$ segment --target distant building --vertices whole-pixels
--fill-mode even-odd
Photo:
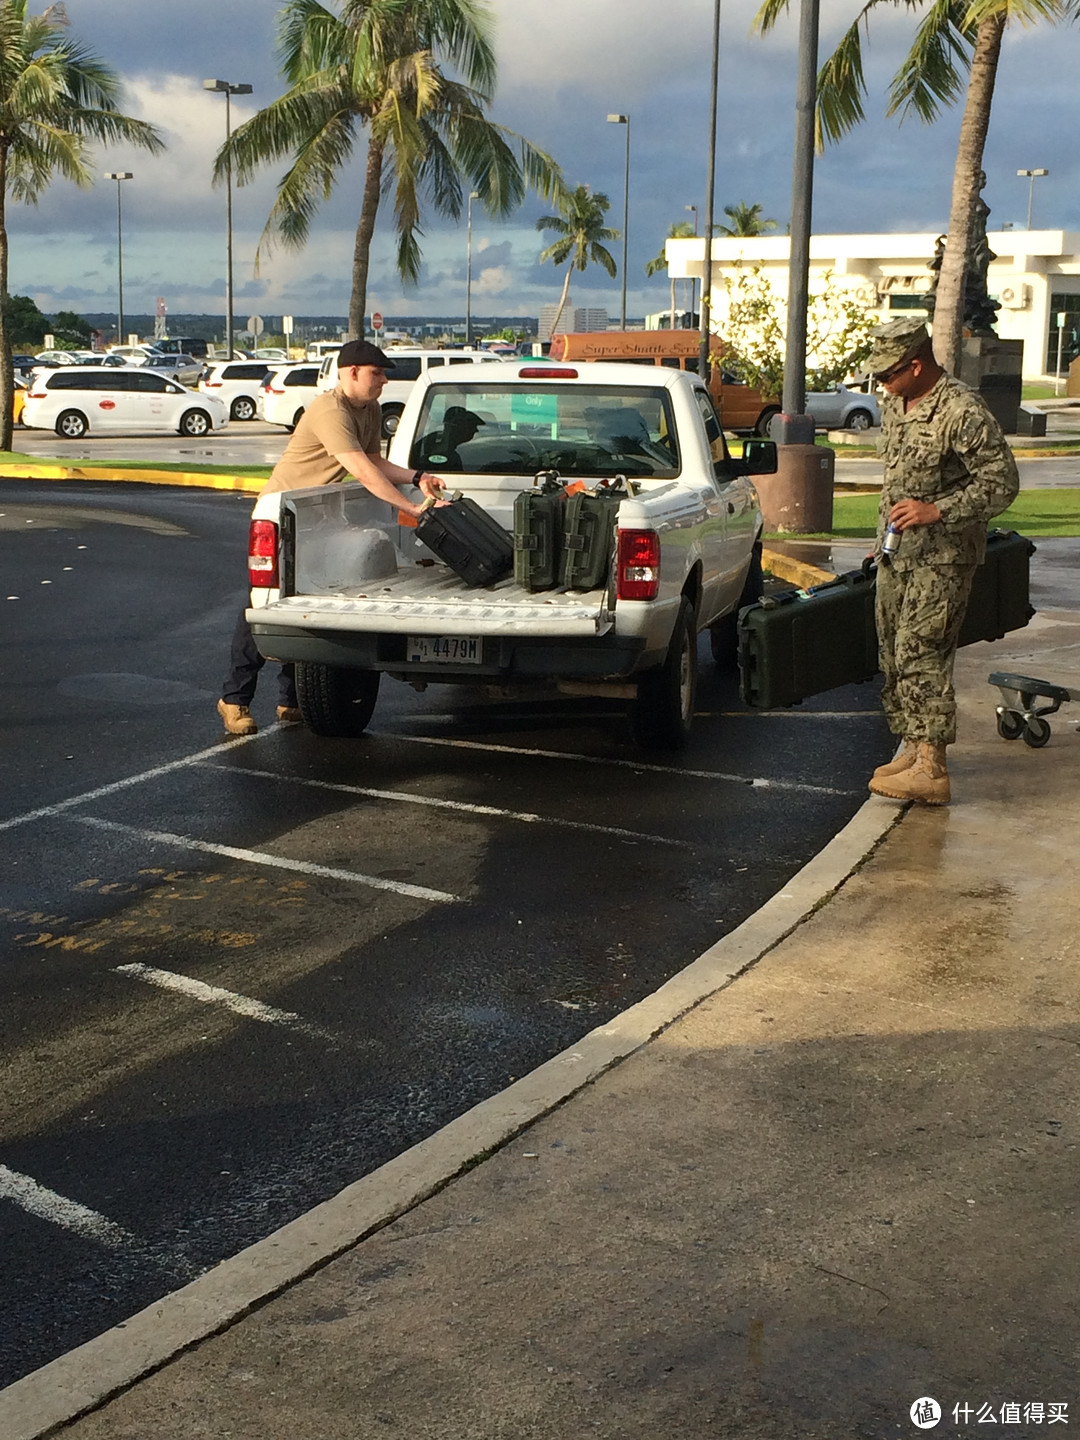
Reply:
[[[1056,373],[1059,319],[1062,315],[1062,374],[1080,351],[1080,233],[1057,230],[1009,230],[991,231],[986,238],[996,257],[988,270],[988,293],[1000,303],[995,330],[1001,339],[1019,339],[1024,343],[1023,376],[1030,379]],[[812,235],[810,245],[810,287],[813,291],[830,271],[836,285],[849,290],[884,321],[904,312],[927,315],[922,296],[930,289],[933,273],[928,263],[935,252],[936,235],[932,233]],[[728,300],[726,284],[738,271],[761,267],[777,294],[787,298],[790,238],[778,236],[715,238],[712,244],[714,283],[713,328],[722,335]],[[705,254],[703,237],[667,240],[668,273],[673,278],[703,278]]]
[[[568,304],[563,308],[559,323],[559,333],[579,333],[587,331],[603,331],[609,329],[608,313],[605,308],[591,307],[573,307]],[[541,342],[550,340],[555,319],[559,309],[558,304],[551,304],[541,307],[538,326],[538,338]]]

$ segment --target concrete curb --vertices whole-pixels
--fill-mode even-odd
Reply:
[[[17,465],[11,462],[0,463],[0,478],[67,481],[113,481],[206,488],[218,490],[258,493],[266,483],[266,477],[215,474],[194,470],[190,471],[167,472],[155,469],[119,468],[104,466],[67,466],[55,463]]]
[[[432,1136],[287,1225],[110,1330],[0,1391],[0,1434],[7,1440],[36,1440],[97,1407],[201,1341],[221,1331],[411,1209],[621,1061],[702,1000],[732,983],[824,904],[861,865],[905,812],[903,808],[871,798],[825,848],[754,914],[653,993],[501,1092],[471,1109]]]
[[[762,566],[776,577],[804,589],[825,583],[836,578],[835,573],[799,560],[763,546],[762,555]]]

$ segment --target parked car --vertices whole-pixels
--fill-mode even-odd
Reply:
[[[261,385],[258,401],[258,416],[266,422],[285,426],[289,431],[293,430],[310,402],[319,392],[317,384],[319,365],[309,362],[299,362],[294,364],[276,365],[268,371]]]
[[[20,379],[16,378],[13,389],[13,401],[12,416],[14,425],[21,423],[27,390],[26,386]]]
[[[164,374],[190,388],[195,388],[203,371],[203,367],[200,361],[188,354],[176,353],[149,355],[140,362],[135,362],[145,368],[149,368],[160,374]]]
[[[288,363],[289,359],[287,351],[279,347],[269,347],[265,348],[258,348],[253,351],[253,358],[273,363],[278,362]]]
[[[266,374],[269,367],[265,361],[214,362],[204,368],[197,386],[201,392],[218,397],[226,404],[230,418],[240,421],[249,421],[256,417],[260,384]]]
[[[816,426],[827,430],[842,429],[863,431],[880,425],[881,420],[878,402],[874,395],[851,389],[839,382],[832,391],[806,393],[807,413],[814,415]]]
[[[387,373],[387,382],[380,397],[383,436],[388,438],[394,434],[401,414],[415,382],[420,376],[436,372],[449,366],[483,363],[496,364],[505,363],[503,359],[480,350],[468,351],[445,349],[392,348],[385,352],[393,365]],[[333,390],[337,384],[337,351],[324,357],[320,367],[318,384],[320,390]]]
[[[220,398],[196,393],[165,376],[142,367],[126,367],[65,367],[36,373],[27,394],[22,421],[29,428],[53,429],[63,438],[75,439],[100,431],[141,431],[176,432],[194,438],[225,427],[229,413]]]
[[[182,354],[191,356],[200,361],[205,361],[208,356],[208,342],[204,339],[193,337],[182,336],[164,338],[154,341],[156,350],[164,354]]]
[[[161,353],[155,345],[145,344],[137,344],[133,345],[117,345],[109,348],[108,353],[109,357],[117,357],[124,363],[141,360],[151,354]]]

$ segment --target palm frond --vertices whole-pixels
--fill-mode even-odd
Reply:
[[[974,32],[966,20],[966,0],[934,0],[917,30],[914,42],[890,85],[887,114],[914,112],[925,124],[937,119],[942,107],[954,102],[964,88],[964,77],[969,65]]]

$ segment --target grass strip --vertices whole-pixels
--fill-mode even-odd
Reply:
[[[1080,536],[1080,488],[1047,488],[1022,490],[1007,511],[993,519],[993,527],[1016,530],[1031,538],[1046,537],[1068,538]],[[833,528],[830,533],[798,538],[829,538],[860,539],[872,537],[876,531],[878,511],[878,495],[834,495]],[[770,538],[780,540],[796,538],[789,534],[774,534]]]

